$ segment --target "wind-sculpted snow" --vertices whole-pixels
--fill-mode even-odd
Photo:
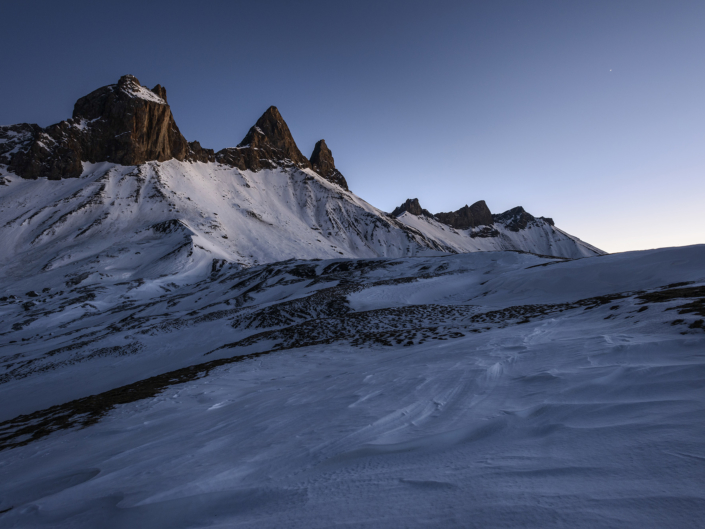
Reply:
[[[37,284],[10,283],[0,299],[0,398],[3,402],[0,429],[0,526],[103,527],[328,527],[338,524],[366,527],[519,527],[697,527],[705,514],[705,487],[702,482],[705,393],[705,245],[613,255],[572,261],[509,251],[440,256],[285,261],[242,268],[233,265],[211,266],[193,283],[178,275],[120,278],[116,272],[86,272],[46,288],[41,278],[59,278],[55,268],[37,274]],[[154,216],[144,222],[144,239],[192,238],[204,228],[190,220],[164,221]],[[112,191],[98,182],[80,195],[80,204]]]

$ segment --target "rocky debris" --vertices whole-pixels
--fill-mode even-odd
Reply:
[[[201,151],[195,153],[180,133],[166,100],[166,89],[158,84],[152,91],[142,86],[134,76],[124,75],[116,84],[102,87],[79,99],[75,104],[72,118],[45,128],[25,124],[0,128],[0,139],[11,138],[11,142],[6,141],[0,148],[0,157],[10,170],[24,178],[31,179],[46,177],[53,180],[80,176],[83,170],[82,160],[93,163],[107,161],[124,165],[138,165],[150,161],[164,161],[174,158],[181,160],[189,158],[206,160]]]
[[[494,221],[493,216],[484,200],[473,203],[471,206],[466,205],[455,212],[443,213],[438,213],[434,216],[438,221],[451,226],[454,228],[463,230],[484,225],[492,225]]]
[[[412,199],[408,199],[401,205],[393,210],[391,214],[392,217],[399,217],[402,213],[407,212],[414,215],[419,216],[423,215],[430,218],[435,217],[427,210],[422,208],[417,197]]]
[[[310,160],[313,170],[327,180],[341,187],[346,190],[349,190],[347,183],[343,175],[336,169],[332,153],[325,143],[325,140],[321,139],[316,143],[312,154]]]
[[[287,125],[276,107],[270,106],[251,129],[237,147],[224,149],[215,154],[216,161],[244,170],[258,171],[262,169],[272,169],[276,167],[288,167],[311,168],[311,163],[299,150]]]

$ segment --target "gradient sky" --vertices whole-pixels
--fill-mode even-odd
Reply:
[[[184,137],[215,149],[237,145],[268,105],[277,105],[303,153],[309,156],[316,141],[324,137],[353,192],[387,212],[408,198],[417,197],[431,212],[450,211],[484,198],[494,213],[519,205],[535,215],[553,217],[559,227],[609,252],[705,243],[705,2],[639,1],[336,2],[148,2],[16,2],[3,4],[3,81],[0,85],[0,124],[32,122],[45,126],[70,117],[75,99],[130,72],[147,86],[165,85],[172,110]]]

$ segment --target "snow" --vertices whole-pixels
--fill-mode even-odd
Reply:
[[[84,131],[88,130],[90,124],[91,124],[103,118],[95,118],[91,120],[81,119],[77,122],[73,122],[73,126],[78,129],[82,131]]]
[[[167,105],[166,101],[155,94],[151,90],[136,83],[131,83],[123,87],[123,91],[127,93],[133,97],[157,103]]]
[[[85,162],[82,178],[57,181],[10,179],[0,190],[0,422],[0,527],[548,527],[697,527],[705,515],[703,392],[705,335],[697,313],[682,308],[699,296],[648,303],[640,296],[679,282],[691,289],[705,287],[705,245],[608,255],[540,220],[518,233],[496,224],[500,236],[486,239],[412,214],[394,219],[307,169],[240,171],[223,165],[172,161],[135,167]],[[5,443],[28,441],[36,424],[60,412],[48,409],[96,394],[86,407],[67,407],[78,422],[111,390],[136,383],[142,390],[119,395],[142,395],[102,410],[86,428],[59,428],[24,445],[9,448]],[[35,414],[24,432],[11,420],[23,414]],[[169,382],[150,392],[149,378],[163,375]]]
[[[418,216],[405,212],[397,218],[401,223],[418,230],[439,243],[455,252],[506,250],[528,251],[534,253],[545,255],[553,255],[574,258],[589,257],[602,254],[602,251],[552,226],[542,219],[538,219],[526,229],[515,232],[508,229],[498,222],[493,226],[500,234],[496,237],[473,237],[474,230],[458,230],[425,216]]]
[[[632,295],[588,310],[581,306],[532,318],[530,322],[479,323],[475,333],[468,317],[441,319],[463,336],[442,335],[424,342],[355,345],[348,339],[282,350],[212,370],[207,376],[172,386],[153,397],[117,407],[96,424],[83,429],[63,430],[25,446],[1,452],[0,510],[13,508],[0,517],[0,526],[45,527],[330,527],[337,524],[364,527],[476,526],[481,527],[697,527],[705,513],[703,395],[705,333],[670,324],[679,314],[666,309],[679,303],[649,303],[645,312],[638,297]],[[367,286],[349,295],[352,315],[378,317],[365,311],[426,306],[427,313],[374,320],[379,325],[433,326],[434,311],[446,307],[467,307],[471,315],[516,305],[556,303],[635,290],[655,290],[667,283],[693,281],[692,286],[705,285],[705,245],[561,262],[511,251],[375,260],[376,266],[345,276]],[[280,306],[337,283],[289,282],[298,265],[312,266],[317,277],[351,260],[281,262],[258,291],[238,283],[268,269],[263,266],[163,292],[157,279],[129,292],[110,282],[94,313],[60,330],[50,314],[41,324],[41,332],[79,329],[88,336],[125,316],[112,313],[122,296],[163,301],[139,314],[151,316],[107,339],[117,343],[137,339],[146,345],[141,353],[66,364],[0,386],[2,402],[21,400],[26,412],[95,392],[195,362],[268,348],[266,344],[202,354],[260,330],[232,325],[233,313],[170,330],[158,322],[218,312],[227,300],[250,288],[253,298],[242,306],[245,312]],[[41,341],[13,347],[25,355]],[[39,402],[40,386],[54,401]],[[169,298],[181,301],[164,314]],[[394,281],[406,277],[420,278],[412,282]]]

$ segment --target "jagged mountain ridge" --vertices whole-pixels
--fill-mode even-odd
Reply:
[[[118,83],[97,90],[77,101],[72,119],[44,128],[29,123],[0,128],[0,189],[0,232],[7,248],[3,260],[3,274],[21,279],[31,270],[33,274],[59,274],[68,282],[84,276],[130,278],[201,274],[233,262],[245,266],[294,258],[391,257],[508,249],[572,258],[602,253],[561,231],[544,227],[527,235],[535,226],[529,224],[518,231],[494,229],[491,236],[475,228],[460,231],[433,220],[435,224],[417,223],[405,216],[394,218],[351,193],[324,140],[317,142],[310,160],[302,155],[278,109],[270,106],[237,147],[214,151],[186,141],[178,129],[166,99],[166,89],[158,85],[150,91],[132,76],[123,76]]]
[[[421,207],[419,200],[415,198],[407,200],[392,212],[392,216],[408,227],[414,228],[430,238],[458,253],[491,249],[504,250],[522,250],[530,247],[532,252],[545,255],[584,257],[603,254],[604,252],[556,228],[553,219],[544,217],[535,217],[519,206],[499,214],[492,214],[485,201],[478,201],[470,206],[466,205],[455,212],[433,214]]]

